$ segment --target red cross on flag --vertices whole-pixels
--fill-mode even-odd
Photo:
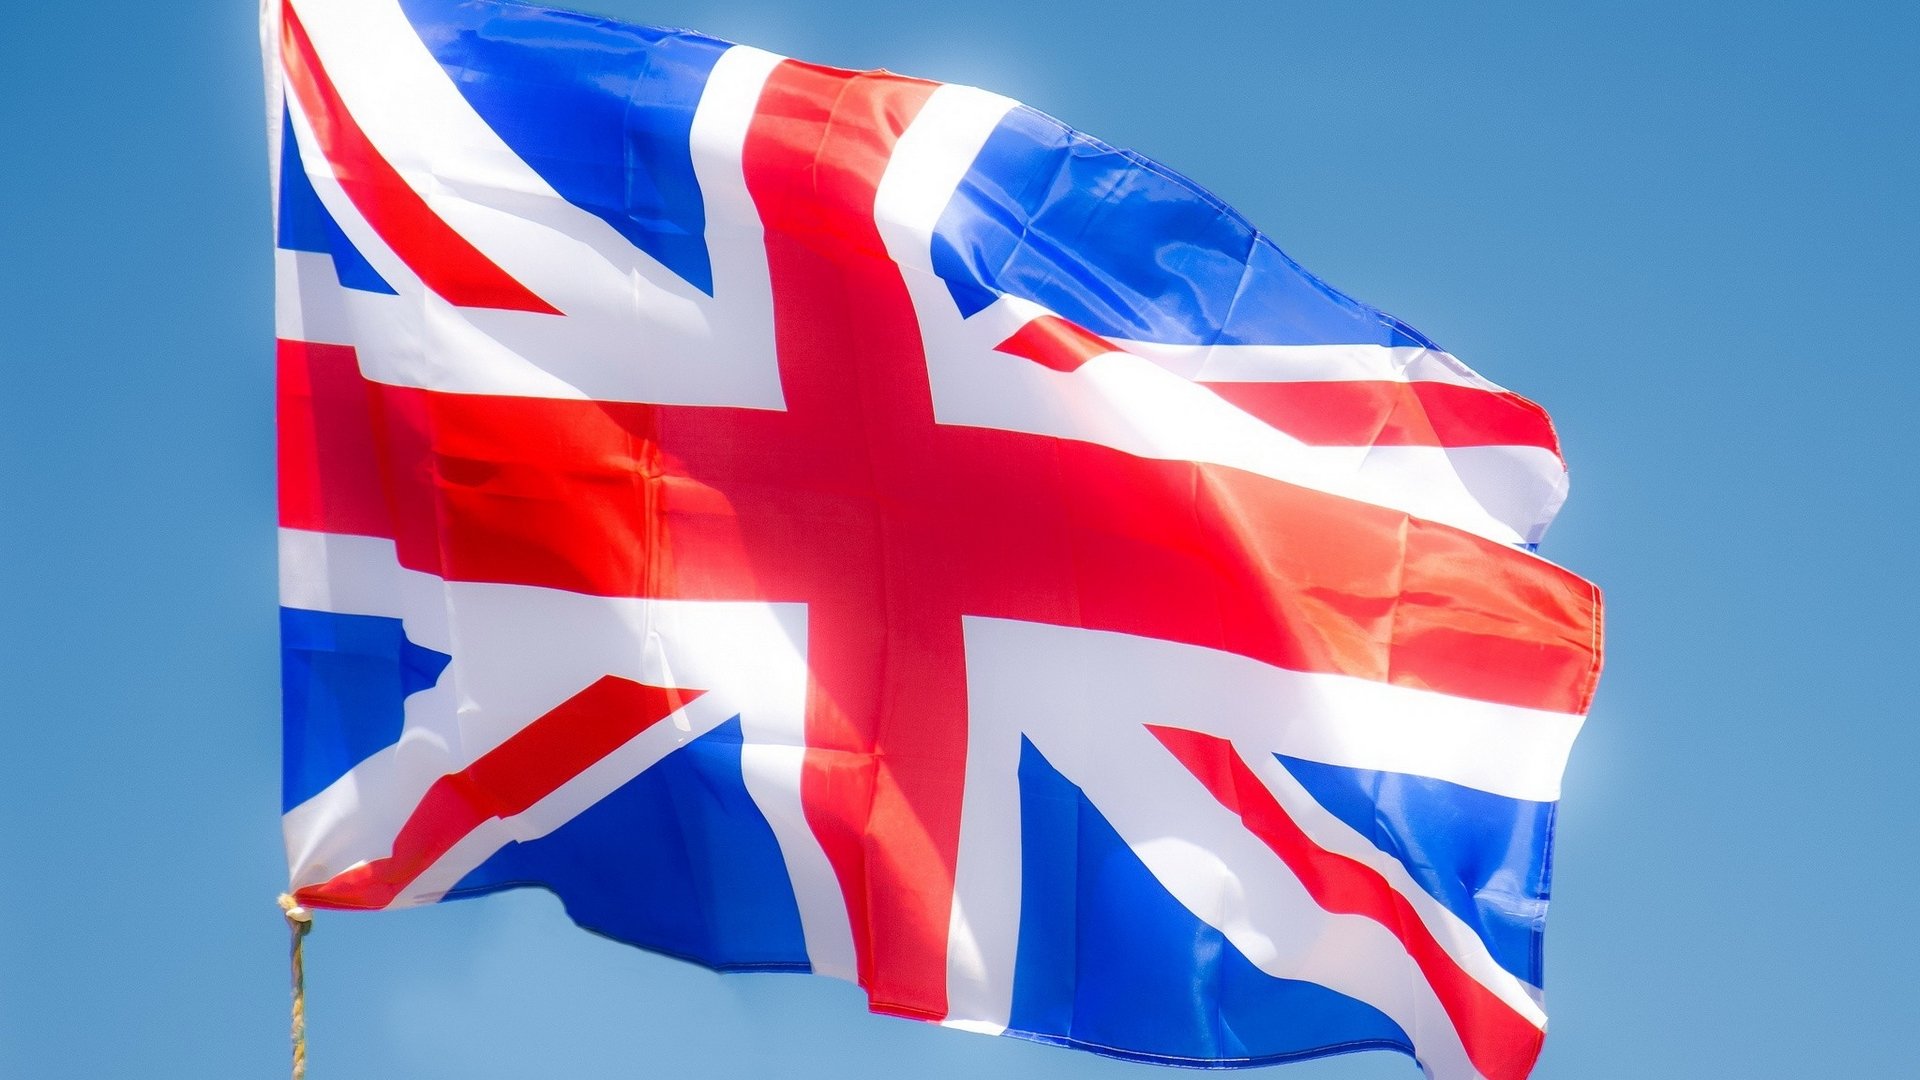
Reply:
[[[1404,1051],[1440,1078],[1523,1077],[1544,1034],[1539,945],[1559,779],[1601,663],[1598,592],[1533,551],[1565,492],[1565,463],[1543,410],[1486,380],[1405,324],[1328,288],[1193,181],[984,90],[808,65],[712,39],[488,0],[270,0],[264,8],[277,169],[286,830],[295,894],[308,906],[375,910],[543,884],[584,927],[722,970],[804,970],[858,981],[877,1011],[1162,1063],[1250,1066],[1371,1046]]]

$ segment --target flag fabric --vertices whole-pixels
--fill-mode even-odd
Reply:
[[[1565,492],[1565,465],[1545,412],[1475,373],[1415,330],[1322,284],[1211,193],[1172,171],[985,90],[811,65],[702,36],[487,0],[267,0],[262,11],[276,175],[285,830],[296,896],[311,908],[384,909],[543,885],[582,927],[716,969],[812,972],[857,981],[875,1011],[1167,1064],[1240,1067],[1375,1047],[1404,1051],[1441,1080],[1525,1077],[1542,1046],[1541,939],[1560,777],[1601,663],[1598,591],[1533,552]]]

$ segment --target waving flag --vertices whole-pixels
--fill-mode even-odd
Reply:
[[[1233,1067],[1374,1047],[1403,1050],[1442,1080],[1524,1077],[1542,1045],[1540,940],[1559,778],[1600,667],[1597,591],[1532,552],[1565,492],[1565,468],[1548,418],[1401,323],[1324,285],[1197,184],[981,89],[818,67],[705,37],[484,0],[268,0],[264,20],[277,172],[286,837],[296,895],[308,906],[379,910],[541,884],[585,927],[720,970],[804,970],[858,981],[876,1011],[1157,1062]]]

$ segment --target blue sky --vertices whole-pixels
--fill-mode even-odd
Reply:
[[[1333,284],[1391,311],[1554,412],[1574,471],[1574,494],[1543,550],[1608,589],[1609,669],[1567,777],[1548,948],[1549,1036],[1540,1078],[1890,1076],[1905,1072],[1914,1001],[1916,789],[1914,474],[1906,455],[1919,406],[1904,340],[1920,291],[1920,98],[1908,5],[1146,3],[588,0],[582,5],[635,21],[688,26],[811,60],[985,85],[1169,163],[1217,191]],[[91,2],[10,7],[0,54],[0,487],[0,1077],[261,1078],[284,1069],[284,932],[271,901],[281,884],[272,473],[270,231],[259,66],[251,2]],[[864,1015],[855,989],[825,980],[711,974],[575,932],[545,895],[521,894],[385,916],[323,916],[310,948],[315,1077],[974,1077],[1148,1080],[1162,1071]],[[1263,1072],[1283,1080],[1414,1077],[1405,1058],[1375,1053]]]

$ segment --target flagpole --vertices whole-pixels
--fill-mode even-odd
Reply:
[[[304,1002],[303,940],[311,929],[313,915],[289,894],[281,894],[277,900],[291,932],[290,963],[292,1002],[291,1007],[291,1080],[304,1080],[306,1069],[306,1042]]]

